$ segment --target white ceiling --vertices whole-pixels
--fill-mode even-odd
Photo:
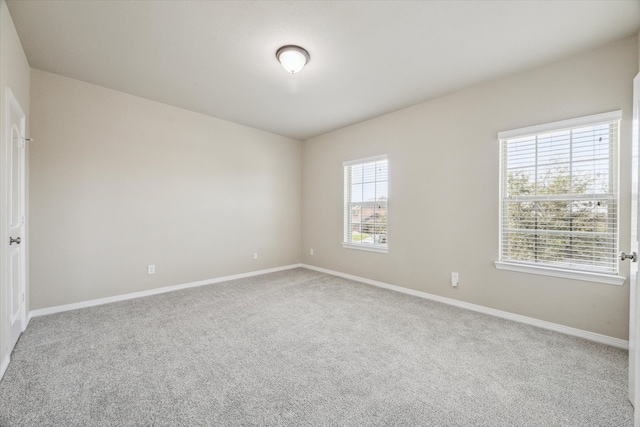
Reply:
[[[54,1],[48,0],[6,1],[32,67],[298,139],[305,139],[482,82],[537,66],[635,34],[640,30],[640,0],[572,1],[315,1]],[[312,59],[304,70],[294,75],[287,74],[274,57],[277,49],[285,44],[296,44],[308,49]]]

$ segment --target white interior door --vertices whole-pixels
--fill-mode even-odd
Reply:
[[[640,341],[640,292],[638,292],[638,262],[632,262],[630,269],[630,320],[629,343],[629,398],[635,409],[635,426],[640,426],[640,407],[638,399],[640,395],[640,382],[638,368],[640,364],[640,353],[637,348]],[[634,79],[633,101],[632,148],[632,186],[631,251],[638,254],[638,227],[640,223],[639,195],[640,147],[639,126],[640,104],[640,73]]]
[[[13,348],[26,325],[25,318],[25,196],[25,115],[11,91],[7,88],[7,187],[7,217],[10,240],[4,243],[9,246],[7,253],[8,306],[9,326],[9,353]]]

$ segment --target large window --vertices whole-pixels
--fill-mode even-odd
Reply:
[[[618,195],[617,152],[620,111],[499,133],[501,156],[501,227],[500,250],[500,268],[504,267],[504,263],[581,272],[601,276],[618,274]]]
[[[387,155],[352,161],[344,163],[344,235],[343,246],[345,247],[383,252],[387,252],[388,190],[388,166]]]

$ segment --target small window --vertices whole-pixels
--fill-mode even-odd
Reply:
[[[344,247],[382,252],[387,252],[388,196],[388,166],[387,155],[357,160],[344,163],[344,238],[343,243]]]
[[[501,157],[501,217],[500,262],[607,275],[618,275],[618,192],[617,153],[620,112],[614,112],[500,133]]]

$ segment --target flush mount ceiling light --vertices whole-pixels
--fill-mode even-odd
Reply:
[[[306,50],[298,46],[292,45],[288,45],[282,47],[277,50],[276,55],[277,58],[287,72],[292,73],[296,73],[302,70],[304,66],[308,63],[310,56]]]

